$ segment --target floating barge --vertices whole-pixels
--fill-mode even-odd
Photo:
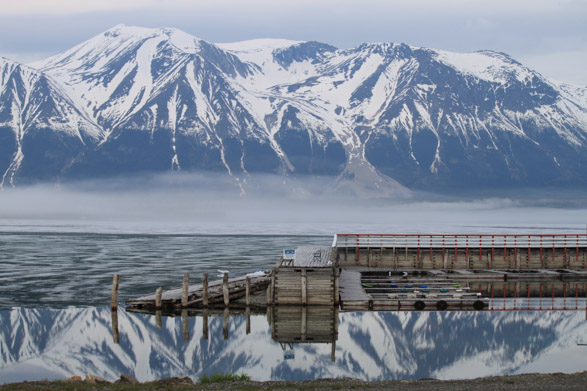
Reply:
[[[467,309],[474,310],[492,309],[494,297],[534,299],[548,298],[587,297],[587,234],[517,235],[501,235],[347,234],[334,235],[332,246],[302,247],[292,250],[284,250],[283,256],[272,270],[251,276],[229,279],[208,283],[206,274],[202,285],[189,286],[188,278],[184,278],[184,288],[129,300],[126,303],[130,310],[139,311],[163,310],[169,313],[186,309],[217,308],[307,306],[333,307],[345,310],[433,310]]]

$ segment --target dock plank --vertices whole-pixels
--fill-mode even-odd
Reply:
[[[279,267],[294,267],[317,268],[332,268],[332,247],[324,246],[304,246],[296,248],[294,257],[291,262],[282,261]]]
[[[370,300],[369,296],[366,293],[362,287],[361,282],[361,275],[360,271],[351,270],[347,269],[342,269],[340,274],[339,281],[339,291],[341,302],[345,303],[347,302],[362,302]]]
[[[162,301],[164,304],[175,303],[181,301],[182,289],[177,289],[169,290],[162,293]],[[241,277],[232,278],[228,280],[229,289],[230,293],[244,291],[246,282],[246,276],[239,276]],[[212,303],[216,297],[222,295],[222,280],[211,281],[208,285],[209,299]],[[190,303],[203,297],[203,284],[195,284],[188,287],[188,296]],[[154,294],[144,296],[127,300],[125,304],[132,305],[150,303],[154,304],[156,295]],[[257,276],[251,277],[251,286],[267,285],[270,280],[270,274],[266,272],[263,276]]]

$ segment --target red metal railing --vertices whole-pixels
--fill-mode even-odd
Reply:
[[[468,256],[469,249],[476,249],[480,251],[484,248],[513,248],[540,249],[540,255],[546,249],[565,248],[565,258],[568,248],[576,248],[577,254],[579,248],[587,247],[587,234],[338,234],[334,236],[333,247],[364,248],[429,248],[465,248]]]

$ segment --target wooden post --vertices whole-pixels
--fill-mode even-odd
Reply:
[[[202,304],[204,308],[208,307],[208,273],[203,273],[203,299]]]
[[[247,335],[250,334],[251,330],[250,319],[250,308],[248,305],[246,308],[246,333]]]
[[[203,331],[202,336],[206,341],[208,338],[208,309],[206,308],[204,308],[203,313],[203,317],[202,315],[203,321],[203,327],[202,325]]]
[[[250,295],[251,291],[251,284],[250,277],[248,276],[246,276],[246,294],[245,301],[247,309],[250,305],[251,301]]]
[[[334,362],[335,362],[335,356],[336,344],[336,340],[333,339],[332,343],[331,352],[331,361]]]
[[[267,293],[266,297],[267,307],[270,307],[271,305],[271,284],[269,284],[267,288],[266,294]]]
[[[189,341],[189,331],[188,314],[187,309],[183,309],[181,313],[182,323],[182,329],[183,337],[184,341]]]
[[[305,341],[306,340],[307,320],[307,309],[306,307],[302,307],[301,310],[302,310],[301,317],[301,341]]]
[[[223,317],[223,337],[225,340],[228,339],[228,325],[229,315],[229,311],[228,307],[225,307]]]
[[[275,291],[276,279],[275,270],[272,271],[271,284],[271,304],[272,306],[275,302]]]
[[[118,318],[117,308],[113,308],[111,312],[112,320],[112,330],[113,340],[114,344],[119,344],[120,340],[119,339]]]
[[[338,337],[338,315],[339,311],[337,307],[334,308],[333,317],[333,327],[334,339],[337,339]]]
[[[302,269],[301,272],[301,303],[303,306],[307,305],[307,280],[306,269]]]
[[[339,304],[339,273],[338,269],[334,268],[333,270],[334,276],[334,303],[337,307]]]
[[[162,315],[161,310],[156,310],[156,327],[159,329],[163,328],[162,327]]]
[[[222,287],[223,291],[223,296],[225,308],[229,306],[229,297],[228,278],[228,274],[226,271],[223,276],[223,283]]]
[[[187,307],[188,300],[189,280],[189,273],[185,273],[183,279],[182,291],[182,295],[181,304],[183,308]]]
[[[156,291],[156,297],[155,304],[156,310],[160,310],[162,306],[162,289],[160,286]]]
[[[114,310],[116,310],[118,306],[118,297],[119,277],[121,277],[117,274],[114,274],[113,279],[112,291],[112,295],[111,308]]]

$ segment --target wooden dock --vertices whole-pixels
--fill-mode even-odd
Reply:
[[[587,270],[587,234],[539,235],[469,235],[425,234],[337,234],[334,239],[335,261],[338,267],[357,267],[380,268],[391,270],[490,270],[494,269],[515,270],[562,269]]]
[[[174,311],[181,309],[221,308],[238,306],[277,307],[310,307],[319,306],[361,310],[379,310],[468,309],[477,310],[488,309],[488,301],[501,294],[506,299],[519,297],[522,291],[527,298],[568,298],[574,293],[576,299],[586,296],[587,266],[587,235],[384,235],[343,234],[334,236],[333,246],[298,247],[294,250],[284,250],[283,255],[272,270],[261,275],[220,280],[191,286],[185,277],[183,288],[137,298],[125,302],[131,309],[151,311],[159,309]]]
[[[203,284],[189,285],[187,296],[187,303],[182,303],[183,288],[166,291],[161,293],[161,309],[170,310],[185,308],[199,308],[203,307],[204,295],[204,288]],[[250,304],[262,307],[266,305],[266,291],[271,281],[271,274],[267,272],[262,275],[250,277],[250,295],[257,298]],[[241,300],[246,297],[246,284],[247,275],[235,278],[227,279],[228,300],[233,306],[238,305],[242,306],[247,304]],[[224,296],[223,280],[212,281],[208,285],[208,307],[225,307]],[[139,309],[156,310],[156,294],[152,294],[134,299],[127,300],[126,305],[135,309]]]
[[[338,296],[336,287],[338,283],[338,279],[333,261],[332,247],[302,247],[296,249],[290,258],[284,257],[273,271],[272,284],[272,298],[271,303],[276,305],[327,306],[333,306],[338,303]]]

